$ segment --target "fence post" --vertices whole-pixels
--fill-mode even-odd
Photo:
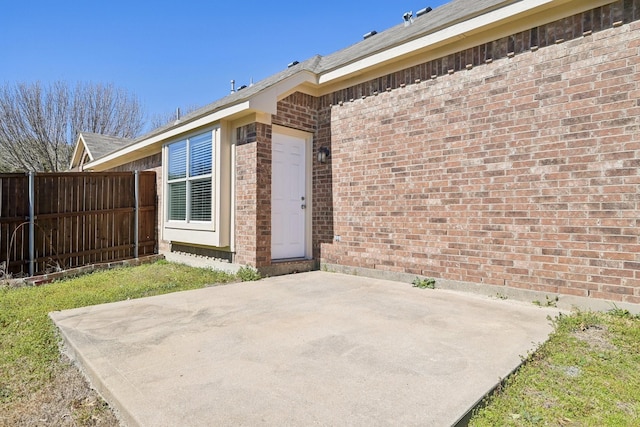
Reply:
[[[29,276],[34,276],[35,272],[35,264],[34,266],[35,258],[35,172],[31,171],[28,178],[29,182],[28,188],[29,194]]]
[[[134,173],[134,192],[135,196],[134,213],[134,257],[137,258],[139,257],[139,195],[139,171],[136,170]]]

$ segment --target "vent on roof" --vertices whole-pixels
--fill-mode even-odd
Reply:
[[[237,90],[239,91],[244,89],[247,88],[247,85],[244,85],[240,86]]]
[[[363,35],[363,39],[367,39],[377,34],[377,31],[373,30]]]
[[[294,61],[288,64],[288,68],[290,68],[300,63],[298,62],[300,61]]]
[[[419,17],[428,13],[433,10],[432,9],[431,7],[427,7],[425,8],[420,10],[416,13],[416,17]]]
[[[403,18],[405,27],[411,25],[413,22],[413,12],[411,11],[404,13]]]
[[[234,93],[236,91],[235,88],[235,80],[231,80],[230,82],[231,86],[231,91],[229,92]]]

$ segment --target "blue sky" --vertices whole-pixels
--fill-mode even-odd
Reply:
[[[177,107],[203,106],[229,93],[230,79],[236,79],[237,86],[262,79],[283,69],[293,60],[301,61],[317,54],[326,55],[360,41],[363,34],[373,30],[380,31],[402,23],[402,13],[445,4],[446,0],[419,1],[373,0],[362,2],[328,0],[311,2],[271,1],[165,1],[112,0],[107,2],[79,0],[1,0],[0,9],[0,84],[39,81],[45,83],[61,80],[74,84],[78,82],[112,83],[138,96],[149,116],[171,112]]]

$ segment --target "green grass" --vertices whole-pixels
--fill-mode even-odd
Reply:
[[[609,313],[579,312],[556,319],[554,332],[546,343],[526,360],[522,368],[508,379],[505,386],[490,399],[486,407],[480,410],[469,423],[474,426],[640,426],[640,319],[623,310],[616,309]]]
[[[199,288],[207,285],[239,280],[234,276],[223,272],[189,267],[160,261],[153,264],[103,271],[38,287],[9,288],[5,287],[0,288],[0,411],[29,394],[42,388],[53,377],[60,359],[58,344],[59,339],[54,326],[48,317],[48,312]]]

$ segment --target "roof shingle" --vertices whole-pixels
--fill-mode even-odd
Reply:
[[[96,160],[109,154],[134,142],[134,140],[126,138],[122,138],[92,133],[88,133],[82,132],[82,136],[86,147],[92,159]]]

